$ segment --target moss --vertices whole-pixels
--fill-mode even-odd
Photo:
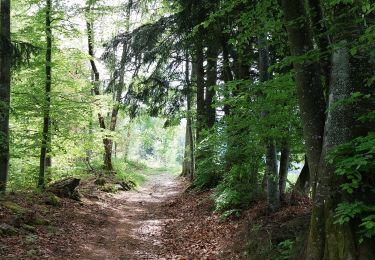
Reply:
[[[12,235],[16,235],[18,233],[17,229],[12,226],[11,226],[7,224],[4,223],[0,225],[0,234],[3,235],[7,235],[11,236]]]
[[[52,206],[57,207],[61,206],[61,199],[55,195],[51,193],[50,193],[46,199],[45,202],[47,205],[51,205]]]
[[[112,184],[108,184],[108,183],[104,185],[101,189],[102,191],[110,193],[114,193],[118,192],[118,190],[115,185]]]
[[[31,224],[38,225],[46,226],[50,224],[50,222],[46,219],[41,216],[42,215],[36,214],[35,215],[35,216],[31,223]]]
[[[27,213],[31,211],[30,210],[23,207],[13,202],[9,201],[4,201],[6,202],[2,202],[1,205],[8,209],[13,213],[17,215],[22,215]]]
[[[341,259],[355,259],[356,252],[356,248],[354,243],[355,239],[348,224],[338,225],[340,224],[334,224],[334,213],[332,209],[334,208],[331,202],[326,204],[325,211],[326,220],[325,221],[325,227],[326,235],[325,248],[324,259],[340,260]]]
[[[35,227],[31,225],[23,224],[22,227],[23,229],[29,232],[35,232],[36,230],[36,228]]]
[[[94,183],[99,186],[104,186],[106,183],[106,179],[102,177],[100,177],[96,179]]]

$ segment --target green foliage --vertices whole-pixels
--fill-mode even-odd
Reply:
[[[115,179],[121,182],[126,182],[126,183],[130,181],[135,183],[137,185],[141,185],[145,180],[145,176],[141,173],[147,168],[146,166],[142,164],[137,162],[131,161],[124,162],[119,160],[114,160],[113,163],[114,171],[116,172],[115,177]]]
[[[201,189],[210,189],[216,187],[221,180],[225,171],[225,167],[223,159],[221,153],[219,152],[223,150],[221,146],[223,145],[222,141],[219,139],[223,136],[217,134],[214,129],[212,132],[205,132],[201,134],[206,137],[198,144],[196,154],[196,158],[197,163],[196,176],[194,180],[194,185]]]
[[[277,246],[277,250],[279,253],[279,255],[277,256],[276,260],[286,260],[290,259],[292,255],[295,242],[289,239],[284,241],[283,241],[278,244]]]
[[[371,132],[366,136],[359,137],[348,143],[339,146],[330,153],[327,158],[331,164],[334,164],[336,168],[336,174],[345,179],[341,185],[342,190],[353,197],[360,192],[366,194],[366,197],[359,197],[363,200],[347,201],[339,204],[336,210],[336,222],[334,223],[341,224],[348,223],[353,220],[359,220],[360,223],[358,227],[359,228],[360,242],[365,238],[372,238],[375,234],[375,208],[373,205],[373,198],[375,194],[375,191],[370,184],[374,182],[375,160],[375,133]]]
[[[229,172],[225,174],[223,179],[221,183],[217,186],[215,194],[216,211],[225,211],[230,209],[234,209],[243,208],[250,205],[253,202],[261,197],[262,193],[259,177],[260,177],[257,171],[258,169],[258,165],[254,165],[256,162],[241,165],[237,165],[233,166]]]

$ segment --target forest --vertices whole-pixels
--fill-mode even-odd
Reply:
[[[375,260],[375,3],[371,0],[108,0],[0,0],[0,259],[248,259]]]

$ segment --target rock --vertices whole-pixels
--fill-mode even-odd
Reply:
[[[23,215],[30,211],[29,209],[24,208],[21,206],[13,202],[9,201],[5,201],[1,203],[1,205],[8,209],[14,214],[19,215]]]
[[[105,178],[100,177],[96,179],[94,183],[99,186],[103,186],[107,183],[106,182]]]
[[[134,188],[135,186],[136,188],[136,184],[132,181],[127,181],[129,182],[119,182],[115,184],[118,185],[122,188],[119,188],[119,190],[126,191],[128,191]]]
[[[48,194],[48,196],[45,200],[45,204],[47,205],[51,205],[52,206],[57,207],[61,206],[61,199],[54,194],[53,193],[49,193],[51,194]]]
[[[78,196],[74,193],[76,188],[79,184],[80,183],[80,179],[74,178],[67,178],[62,180],[61,180],[54,183],[50,185],[47,189],[48,192],[52,192],[54,194],[59,197],[64,197],[74,199]]]
[[[5,223],[4,223],[0,225],[0,233],[4,235],[14,235],[18,233],[17,229],[12,226],[9,225]]]
[[[115,185],[107,183],[107,184],[104,185],[101,189],[102,191],[110,193],[116,193],[118,190]]]

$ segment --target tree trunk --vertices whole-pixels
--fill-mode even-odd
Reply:
[[[283,201],[285,200],[286,183],[287,181],[289,166],[289,158],[290,154],[289,145],[287,141],[282,142],[281,153],[280,161],[279,174],[279,184],[280,200]]]
[[[118,115],[120,108],[120,106],[125,85],[125,66],[127,61],[128,49],[128,45],[126,41],[123,46],[120,63],[119,77],[119,81],[116,87],[114,98],[114,104],[112,109],[111,118],[109,129],[111,132],[115,132],[117,124],[118,119]],[[134,1],[129,1],[127,7],[126,17],[125,24],[125,32],[129,32],[130,28],[131,9]],[[110,167],[107,168],[107,170],[112,171],[113,169],[111,160],[113,147],[113,140],[109,138],[108,143],[108,152],[111,153],[106,155],[107,160],[110,160]]]
[[[191,100],[192,93],[190,75],[190,64],[188,51],[186,51],[186,55],[185,72],[185,78],[187,102],[187,116],[186,118],[187,122],[186,126],[185,149],[183,167],[182,176],[187,177],[192,181],[194,180],[194,143],[192,129],[192,124],[191,115],[192,117],[191,105],[192,101]]]
[[[325,127],[324,139],[320,162],[319,183],[316,188],[306,255],[308,259],[375,259],[375,250],[373,246],[373,238],[358,244],[358,224],[355,219],[341,225],[335,224],[335,213],[338,203],[345,201],[349,198],[353,201],[357,201],[368,196],[365,190],[367,184],[364,179],[363,187],[353,194],[347,194],[339,187],[342,182],[340,177],[336,175],[334,165],[329,164],[326,159],[327,154],[339,145],[344,144],[362,134],[367,134],[360,122],[356,118],[356,112],[361,111],[365,103],[360,102],[356,103],[342,104],[337,103],[351,97],[353,93],[363,90],[363,82],[374,74],[368,67],[368,53],[363,53],[352,57],[350,51],[352,42],[360,37],[361,30],[356,22],[357,14],[353,13],[356,5],[350,3],[346,4],[337,4],[333,7],[334,13],[333,32],[333,41],[335,48],[332,57],[332,70],[330,80],[329,107]],[[344,32],[337,28],[345,28]],[[370,132],[373,128],[366,128]]]
[[[267,187],[267,196],[268,206],[271,211],[273,211],[277,210],[280,206],[280,195],[278,181],[277,157],[276,152],[276,146],[274,141],[270,141],[267,145],[266,154],[266,165]]]
[[[207,114],[207,125],[208,129],[210,129],[214,126],[216,119],[216,108],[212,105],[215,105],[213,103],[216,92],[214,88],[216,86],[217,82],[217,55],[218,57],[217,49],[215,43],[210,42],[207,52],[207,70],[206,93],[206,98],[205,102]]]
[[[307,196],[310,189],[310,177],[308,164],[308,160],[306,156],[305,157],[305,162],[303,167],[294,186],[293,193],[296,193],[302,195]]]
[[[266,146],[266,167],[265,176],[267,179],[267,194],[268,206],[271,211],[277,210],[280,206],[279,176],[278,175],[277,163],[276,144],[273,138],[270,137],[265,140]],[[258,42],[259,48],[259,62],[258,66],[259,70],[259,81],[262,82],[269,80],[270,76],[268,71],[269,65],[269,53],[265,37],[260,37]],[[262,111],[263,117],[267,117],[268,111]],[[260,96],[264,95],[261,92],[259,95]]]
[[[1,104],[0,111],[0,135],[1,139],[0,152],[0,193],[5,192],[9,167],[9,121],[10,99],[10,91],[11,69],[11,54],[10,17],[10,0],[1,0],[0,3],[0,100]]]
[[[326,99],[327,99],[328,93],[330,74],[330,69],[331,71],[329,56],[330,58],[329,51],[329,39],[327,29],[324,23],[323,17],[323,13],[322,9],[320,5],[320,0],[308,0],[309,12],[312,26],[312,30],[315,41],[320,53],[320,71],[324,78],[324,90]]]
[[[226,82],[226,84],[233,80],[233,75],[230,64],[229,54],[228,47],[227,38],[223,36],[222,39],[223,60],[223,66],[222,77],[225,84]],[[228,115],[229,117],[231,108],[230,107],[228,104],[224,104],[224,112],[227,117]],[[225,90],[224,94],[224,98],[227,99],[230,97],[230,92]]]
[[[318,170],[322,145],[326,106],[324,97],[324,93],[320,76],[320,68],[318,62],[310,61],[304,61],[303,63],[295,61],[294,66],[296,77],[297,93],[303,126],[303,130],[305,142],[306,152],[309,162],[310,182],[314,187]],[[313,45],[310,33],[310,28],[306,16],[304,2],[303,0],[281,0],[283,9],[291,53],[294,56],[301,56],[306,55],[309,51],[313,50]]]
[[[130,121],[129,124],[127,131],[126,136],[124,143],[124,160],[125,162],[128,161],[129,157],[130,141],[131,136],[132,132],[132,128],[131,123]]]
[[[205,93],[204,84],[205,86],[204,77],[204,56],[202,43],[200,39],[197,39],[195,51],[196,66],[195,67],[196,71],[195,72],[197,91],[197,119],[196,134],[197,142],[198,144],[201,140],[202,130],[206,127],[206,123],[205,98]]]
[[[52,37],[51,20],[52,5],[51,0],[46,0],[45,27],[47,48],[46,49],[45,70],[46,74],[45,89],[45,97],[43,113],[44,113],[43,123],[42,142],[41,146],[40,163],[38,186],[41,190],[45,188],[45,179],[47,150],[50,145],[50,126],[51,122],[50,117],[51,97],[51,93],[52,77],[51,78],[52,70]]]
[[[94,80],[93,85],[92,94],[99,97],[100,93],[99,87],[100,85],[100,75],[95,62],[94,57],[95,59],[94,52],[94,38],[93,25],[88,19],[86,23],[87,25],[88,47],[88,52],[90,56],[90,63]],[[104,152],[103,158],[104,160],[104,168],[109,171],[112,171],[111,152],[111,146],[110,141],[107,137],[103,138]],[[104,117],[101,113],[98,113],[99,127],[105,131],[106,129],[105,119]],[[90,12],[90,5],[88,8],[88,12]]]

